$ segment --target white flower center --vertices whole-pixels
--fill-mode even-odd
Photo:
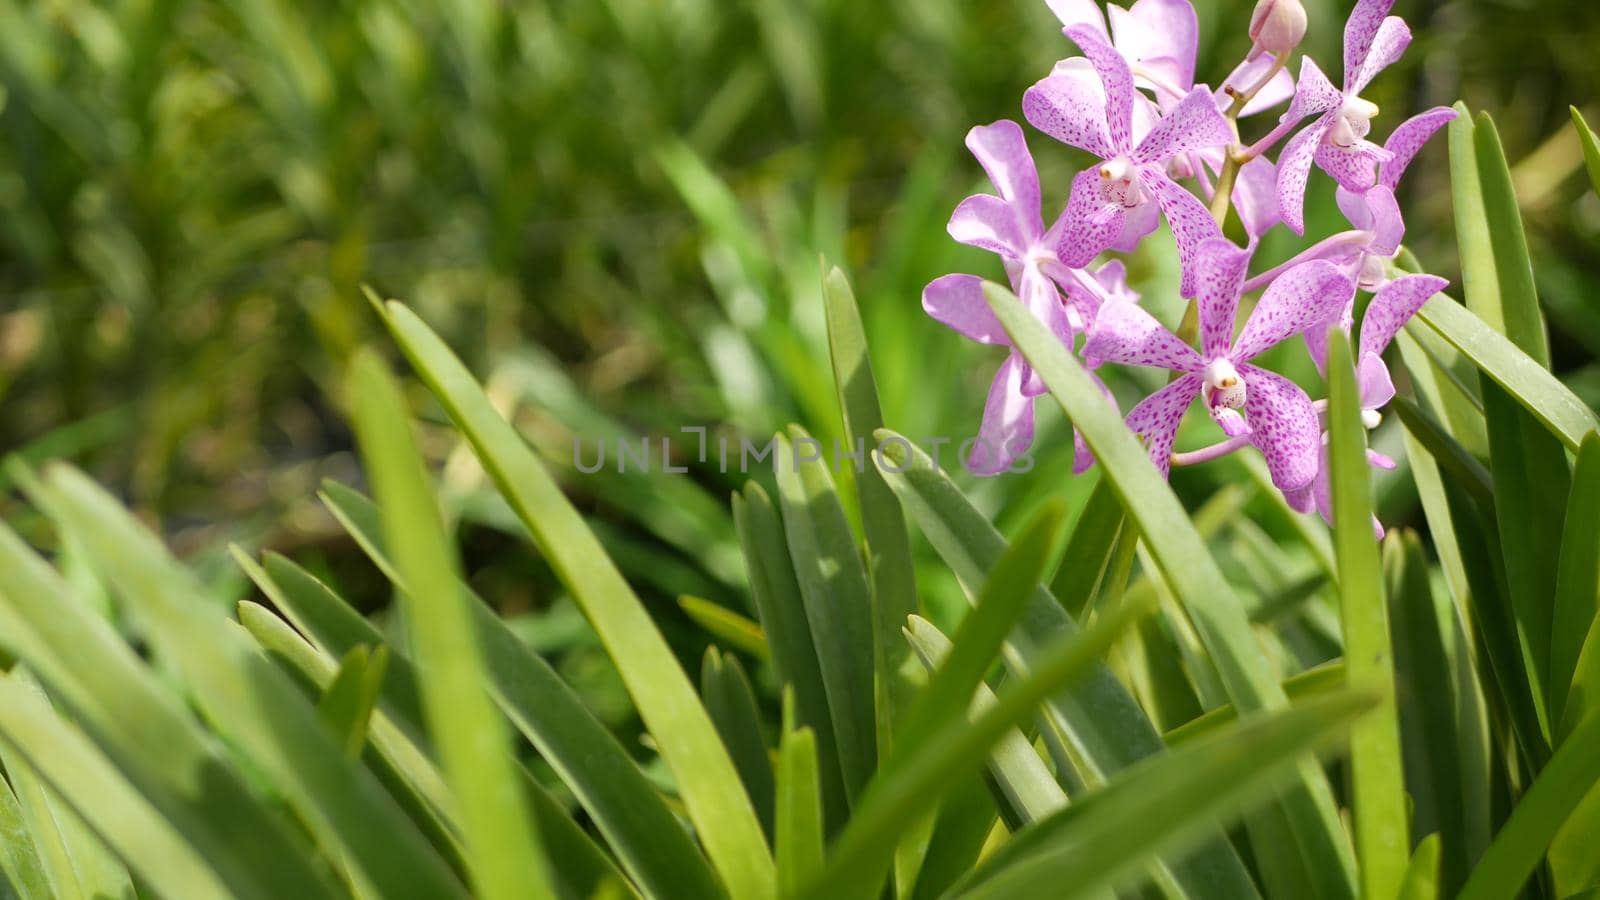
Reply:
[[[1102,181],[1102,194],[1108,201],[1119,203],[1126,208],[1131,209],[1144,205],[1150,199],[1139,178],[1137,168],[1128,158],[1119,158],[1105,162],[1098,171]]]
[[[1362,422],[1365,428],[1369,430],[1377,428],[1381,423],[1383,418],[1380,412],[1376,410],[1369,409],[1362,411],[1361,416]]]
[[[1346,99],[1339,111],[1336,121],[1327,138],[1331,144],[1344,148],[1352,147],[1370,132],[1372,119],[1376,117],[1380,111],[1378,106],[1358,96],[1351,96]]]
[[[1246,399],[1246,384],[1233,364],[1225,358],[1216,358],[1208,364],[1203,374],[1202,395],[1210,408],[1243,409]]]
[[[1372,253],[1363,253],[1358,278],[1358,285],[1362,290],[1373,292],[1382,287],[1387,281],[1386,267],[1384,258]]]

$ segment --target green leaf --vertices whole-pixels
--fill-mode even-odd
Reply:
[[[879,464],[901,501],[970,597],[975,597],[985,578],[1006,549],[1006,541],[927,455],[901,435],[885,430],[878,433]],[[1049,698],[1042,720],[1070,757],[1070,765],[1058,767],[1057,777],[1096,784],[1140,758],[1166,751],[1159,733],[1133,697],[1104,663],[1097,662],[1080,683]],[[1004,661],[1014,677],[1023,678],[1035,671],[1048,643],[1079,633],[1075,621],[1043,587],[1034,586],[1020,627],[1008,637]],[[1170,861],[1172,876],[1193,896],[1248,897],[1254,886],[1235,851],[1220,840],[1187,859]]]
[[[708,711],[732,757],[747,792],[767,833],[772,835],[774,810],[774,776],[767,746],[761,732],[761,721],[753,690],[743,669],[735,655],[721,653],[714,647],[708,647],[702,662],[701,691]]]
[[[1405,785],[1412,800],[1413,833],[1432,833],[1440,840],[1431,876],[1444,896],[1453,896],[1465,881],[1472,863],[1488,844],[1491,825],[1491,746],[1488,718],[1471,658],[1473,648],[1454,605],[1435,596],[1422,543],[1414,531],[1400,530],[1389,536],[1383,551],[1393,636],[1401,741],[1406,767]]]
[[[1374,704],[1374,699],[1356,692],[1346,692],[1259,716],[1129,769],[1103,787],[1014,838],[993,855],[957,891],[961,898],[1080,897],[1121,883],[1142,861],[1194,841],[1222,818],[1228,818],[1272,795],[1273,789],[1293,780],[1302,755],[1342,734],[1347,725]]]
[[[1537,362],[1487,325],[1485,321],[1446,296],[1440,295],[1428,301],[1407,328],[1427,327],[1456,348],[1486,376],[1500,386],[1572,452],[1576,453],[1585,435],[1600,429],[1600,421],[1586,404]]]
[[[1329,431],[1328,460],[1347,684],[1378,699],[1376,711],[1351,727],[1349,757],[1352,787],[1353,837],[1358,860],[1362,897],[1387,897],[1396,893],[1406,870],[1409,847],[1399,726],[1396,714],[1393,657],[1379,551],[1374,537],[1366,430],[1361,418],[1360,394],[1347,335],[1331,330],[1328,337]]]
[[[482,651],[475,634],[469,604],[475,602],[460,588],[457,559],[439,512],[433,486],[415,442],[410,414],[398,385],[375,353],[363,352],[353,360],[346,387],[362,457],[375,489],[386,544],[392,548],[406,586],[401,607],[412,643],[413,662],[423,676],[419,681],[426,723],[438,746],[444,774],[460,805],[460,815],[474,891],[492,900],[552,896],[548,868],[526,807],[517,793],[503,788],[515,780],[507,727],[484,689]]]
[[[1557,896],[1567,898],[1600,886],[1600,857],[1595,852],[1596,846],[1600,846],[1600,784],[1593,785],[1553,838],[1548,855],[1548,859]]]
[[[1439,900],[1441,893],[1439,868],[1440,869],[1441,840],[1439,834],[1432,834],[1419,843],[1411,859],[1397,896],[1399,900]]]
[[[48,472],[48,491],[36,499],[81,544],[102,577],[112,578],[158,652],[175,666],[214,725],[271,780],[306,819],[320,839],[341,849],[365,878],[380,892],[422,891],[443,897],[460,896],[464,891],[445,864],[371,774],[348,761],[292,682],[258,651],[251,639],[213,603],[195,577],[172,559],[158,541],[117,502],[77,471],[58,465]]]
[[[1108,480],[1098,479],[1070,535],[1055,576],[1050,586],[1051,592],[1074,617],[1083,615],[1107,572],[1124,523],[1124,514],[1120,499]]]
[[[25,900],[50,896],[49,882],[34,842],[29,832],[25,814],[9,782],[4,778],[0,778],[0,871],[16,895]],[[4,731],[3,722],[0,722],[0,732]]]
[[[873,897],[899,836],[949,788],[952,782],[981,763],[994,744],[1043,701],[1065,685],[1094,671],[1099,659],[1150,608],[1126,603],[1102,616],[1081,632],[1066,636],[1042,652],[1031,674],[1007,686],[998,695],[996,704],[975,720],[960,719],[941,727],[927,744],[872,782],[836,845],[827,866],[800,896],[807,898]]]
[[[359,646],[349,651],[340,662],[335,678],[324,689],[318,708],[324,721],[336,735],[343,735],[346,754],[357,759],[366,743],[369,721],[377,700],[388,657],[387,647],[379,646],[375,652],[369,652],[365,646]]]
[[[1559,747],[1524,794],[1473,870],[1457,900],[1496,900],[1516,896],[1538,866],[1555,835],[1586,795],[1600,779],[1600,754],[1593,751],[1600,740],[1600,715],[1589,714]]]
[[[481,601],[470,604],[483,644],[492,689],[503,710],[570,787],[628,871],[649,897],[695,896],[712,898],[723,896],[710,867],[655,788],[614,737],[552,669]],[[292,594],[288,603],[304,621],[316,623],[313,634],[333,652],[347,652],[350,645],[382,643],[381,633],[325,589]],[[325,482],[323,498],[339,521],[374,562],[404,589],[378,531],[377,512],[371,501],[346,486]],[[406,656],[396,653],[388,681],[415,684]]]
[[[780,688],[793,693],[797,722],[811,729],[817,752],[824,816],[830,830],[841,827],[849,812],[821,669],[780,518],[764,489],[752,481],[742,493],[732,495],[733,514],[745,556],[752,596],[768,642]]]
[[[1600,140],[1576,107],[1570,107],[1573,123],[1579,134],[1582,145],[1586,169],[1592,186],[1596,193],[1600,195]]]
[[[991,283],[984,284],[985,297],[1017,347],[1039,375],[1078,430],[1117,491],[1161,571],[1178,596],[1216,666],[1229,698],[1240,711],[1248,713],[1280,707],[1287,702],[1279,680],[1262,654],[1247,617],[1178,500],[1149,459],[1147,452],[1101,393],[1085,369],[1007,290]],[[1314,766],[1302,766],[1302,783],[1285,791],[1282,801],[1291,837],[1309,871],[1317,874],[1318,884],[1336,895],[1348,893],[1356,873],[1326,775]],[[1286,846],[1273,851],[1283,860],[1294,859]],[[1266,840],[1270,829],[1258,829],[1257,834]]]
[[[874,711],[873,628],[870,591],[854,538],[822,458],[821,445],[797,427],[792,427],[790,437],[776,436],[775,467],[785,531],[826,693],[846,791],[853,804],[877,765],[876,722]]]
[[[415,314],[396,302],[386,305],[385,321],[408,358],[473,447],[479,459],[595,629],[678,784],[682,798],[713,863],[733,895],[760,900],[775,891],[775,871],[758,820],[729,757],[690,682],[646,610],[537,457],[488,399],[465,366]]]
[[[1341,658],[1296,674],[1282,682],[1285,693],[1290,700],[1296,703],[1333,693],[1347,684],[1345,665]],[[1196,718],[1166,732],[1165,739],[1169,745],[1178,746],[1192,741],[1199,737],[1215,733],[1224,726],[1238,720],[1238,714],[1232,705],[1228,704],[1208,711]]]
[[[0,676],[0,735],[11,759],[13,753],[23,756],[137,874],[141,882],[165,897],[224,897],[233,895],[207,859],[180,828],[135,789],[81,731],[58,716],[41,695],[12,675]],[[19,880],[25,897],[58,897],[40,882],[43,871],[30,868],[33,873]],[[23,845],[8,834],[5,842],[14,854]]]
[[[713,637],[762,661],[767,661],[770,657],[765,637],[759,624],[723,606],[699,597],[685,595],[678,598],[679,605],[688,617],[697,623]]]
[[[72,708],[80,722],[99,736],[101,747],[139,793],[193,843],[237,896],[262,900],[286,896],[318,898],[335,897],[333,885],[311,865],[306,844],[288,829],[284,820],[267,809],[222,752],[213,736],[203,732],[188,709],[117,634],[111,623],[78,598],[59,576],[9,529],[0,524],[0,631],[9,650],[25,661],[51,694]],[[31,476],[14,467],[13,473],[36,497],[44,488]]]
[[[935,827],[930,837],[924,861],[913,886],[913,900],[932,900],[945,896],[950,887],[975,865],[998,821],[995,800],[984,778],[972,775],[946,794],[940,806]]]
[[[1592,434],[1585,438],[1577,455],[1561,538],[1550,631],[1549,704],[1550,719],[1553,724],[1564,725],[1564,711],[1585,639],[1600,610],[1600,435]],[[1565,729],[1557,728],[1558,737]]]
[[[817,749],[812,730],[806,726],[790,730],[787,726],[781,740],[777,775],[775,842],[780,896],[789,897],[798,892],[805,878],[822,867],[824,856],[824,845]]]
[[[1067,796],[1050,772],[1037,752],[1019,728],[1013,728],[998,740],[991,751],[988,764],[990,773],[1013,819],[1019,823],[1038,821],[1068,803]],[[950,656],[952,642],[934,626],[920,617],[913,617],[906,631],[907,638],[930,671],[937,671]],[[976,718],[996,703],[995,695],[986,684],[979,681],[969,707],[969,717]]]
[[[1547,370],[1550,365],[1548,339],[1538,299],[1529,251],[1511,174],[1496,128],[1487,113],[1480,113],[1474,125],[1473,136],[1485,219],[1479,225],[1487,228],[1505,334],[1515,344]],[[1469,295],[1476,285],[1470,279],[1466,285]]]
[[[90,897],[89,886],[80,884],[76,853],[80,848],[73,844],[72,837],[81,831],[81,824],[73,823],[74,814],[38,775],[29,763],[0,741],[0,760],[18,800],[23,821],[37,851],[49,889],[48,896],[70,900],[86,900]],[[36,705],[33,715],[54,715],[41,691],[24,674],[13,672],[2,679],[8,686],[26,694]]]
[[[874,670],[876,674],[877,742],[881,753],[889,748],[896,721],[909,705],[916,686],[917,665],[900,633],[906,618],[918,611],[917,593],[908,532],[900,504],[875,465],[858,465],[854,477],[865,538],[867,566],[871,581]],[[824,275],[823,288],[830,354],[846,440],[866,460],[864,446],[884,423],[859,309],[845,274],[835,266]]]

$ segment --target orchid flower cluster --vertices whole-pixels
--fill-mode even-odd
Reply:
[[[957,207],[947,228],[954,239],[998,254],[1018,301],[1092,369],[1106,363],[1170,370],[1173,380],[1132,408],[1125,418],[1164,476],[1172,466],[1202,463],[1251,446],[1263,455],[1275,485],[1295,509],[1330,516],[1323,401],[1314,402],[1299,385],[1254,363],[1269,348],[1299,336],[1324,374],[1328,329],[1353,330],[1357,291],[1373,294],[1354,342],[1364,421],[1372,428],[1395,391],[1382,355],[1402,325],[1447,282],[1429,274],[1390,275],[1406,229],[1394,189],[1423,143],[1456,115],[1450,108],[1436,108],[1400,124],[1381,146],[1368,139],[1379,108],[1360,95],[1381,71],[1399,59],[1412,38],[1405,21],[1388,13],[1394,0],[1358,0],[1344,30],[1343,87],[1337,87],[1308,56],[1292,78],[1290,62],[1307,29],[1301,0],[1260,0],[1250,23],[1251,51],[1216,90],[1194,81],[1199,30],[1191,0],[1145,0],[1101,10],[1095,0],[1046,0],[1081,55],[1064,60],[1023,95],[1022,115],[1035,129],[1099,160],[1074,178],[1064,211],[1046,228],[1040,183],[1022,127],[1009,119],[971,129],[966,141],[997,192],[970,196]],[[1047,389],[1014,347],[994,378],[968,469],[980,475],[1004,472],[1033,442],[1035,400]],[[1119,260],[1095,263],[1106,251],[1132,252],[1164,219],[1174,238],[1181,272],[1180,293],[1194,304],[1182,338],[1141,307]],[[1259,238],[1280,224],[1303,237],[1305,193],[1314,167],[1337,182],[1337,202],[1352,229],[1317,242],[1284,264],[1251,276],[1250,261]],[[974,275],[951,274],[928,284],[922,302],[929,315],[976,342],[1011,346]],[[1190,453],[1173,453],[1179,424],[1195,398],[1201,399],[1226,440]],[[1251,144],[1240,139],[1239,120],[1284,105],[1276,125]],[[1262,294],[1237,334],[1234,326],[1242,296]],[[1242,248],[1223,233],[1230,211],[1236,211],[1245,241]],[[1076,471],[1091,467],[1094,459],[1079,439]],[[1394,461],[1369,450],[1372,464],[1392,468]]]

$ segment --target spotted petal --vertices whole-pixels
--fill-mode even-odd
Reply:
[[[1336,266],[1325,260],[1314,260],[1294,267],[1278,277],[1267,289],[1242,330],[1230,356],[1236,364],[1249,360],[1284,340],[1335,319],[1354,294],[1356,285]]]
[[[1222,146],[1232,142],[1232,134],[1226,120],[1217,109],[1210,93],[1205,88],[1195,88],[1157,124],[1133,153],[1132,159],[1139,164],[1161,164],[1184,152]]]
[[[1036,83],[1025,92],[1022,105],[1024,116],[1031,125],[1059,141],[1087,152],[1102,159],[1110,159],[1116,155],[1107,126],[1105,93],[1096,74],[1082,58],[1059,62],[1050,75]]]
[[[1174,182],[1163,172],[1153,166],[1140,169],[1140,177],[1143,183],[1155,196],[1172,230],[1177,246],[1181,268],[1180,295],[1191,298],[1194,293],[1194,260],[1200,246],[1204,241],[1221,235],[1221,230],[1207,208],[1197,197]]]
[[[1333,124],[1335,114],[1331,111],[1300,132],[1288,142],[1278,161],[1277,193],[1280,216],[1289,229],[1299,235],[1304,235],[1304,200],[1310,173],[1317,151]]]
[[[923,308],[933,318],[971,340],[985,344],[1011,346],[1010,338],[994,314],[983,293],[983,279],[976,276],[963,274],[950,274],[938,278],[925,288],[922,297]]]
[[[1352,227],[1374,233],[1366,247],[1366,251],[1383,257],[1392,257],[1397,252],[1405,233],[1405,223],[1392,190],[1387,186],[1380,184],[1362,193],[1355,193],[1341,187],[1336,190],[1336,201]]]
[[[1145,399],[1132,409],[1125,420],[1127,427],[1144,442],[1152,462],[1165,478],[1170,472],[1171,458],[1177,432],[1186,411],[1200,391],[1201,379],[1198,375],[1188,374],[1183,376]]]
[[[1352,79],[1349,69],[1346,73],[1347,93],[1358,94],[1382,71],[1399,60],[1411,42],[1412,35],[1406,23],[1398,17],[1390,16],[1382,21],[1360,66]]]
[[[1238,367],[1247,389],[1245,412],[1252,429],[1251,440],[1262,452],[1275,486],[1286,493],[1303,488],[1312,482],[1318,472],[1322,430],[1313,403],[1299,386],[1277,374],[1254,366],[1245,365]]]
[[[1449,284],[1447,280],[1432,275],[1414,274],[1400,277],[1390,282],[1376,293],[1364,316],[1358,346],[1362,358],[1368,354],[1381,355],[1398,332],[1423,304]]]
[[[1416,154],[1438,130],[1456,118],[1457,112],[1449,107],[1437,107],[1409,119],[1396,128],[1384,145],[1394,157],[1380,166],[1379,183],[1390,188],[1395,188]]]
[[[973,446],[965,462],[967,469],[975,475],[995,475],[1004,472],[1012,462],[1030,447],[1034,436],[1034,399],[1024,395],[1021,389],[1025,364],[1020,356],[1013,353],[1002,364],[992,383],[978,437],[978,443]]]
[[[1159,226],[1159,208],[1148,202],[1132,208],[1104,198],[1102,179],[1097,169],[1088,169],[1075,177],[1067,209],[1059,225],[1059,239],[1055,247],[1060,262],[1071,268],[1082,268],[1108,248],[1126,252],[1135,248],[1141,239]]]
[[[1272,161],[1264,156],[1259,156],[1244,165],[1239,170],[1233,195],[1235,207],[1248,236],[1253,239],[1262,237],[1281,220],[1276,192],[1277,180],[1277,170]]]
[[[1055,284],[1041,272],[1037,266],[1029,265],[1023,268],[1017,280],[1017,295],[1026,308],[1070,351],[1073,347],[1075,332],[1068,319],[1066,308]],[[1029,365],[1025,370],[1022,390],[1025,395],[1033,397],[1046,393],[1048,389],[1040,375]]]
[[[1371,51],[1395,0],[1359,0],[1347,21],[1344,33],[1344,84],[1352,94],[1360,89],[1351,90],[1356,76],[1361,70]]]
[[[1093,466],[1096,460],[1092,452],[1078,429],[1074,428],[1074,454],[1073,475],[1081,474]],[[1090,377],[1096,387],[1104,397],[1113,410],[1117,410],[1118,406],[1115,396],[1099,377],[1090,372]]]
[[[1083,348],[1083,355],[1092,360],[1187,372],[1198,372],[1203,364],[1201,357],[1194,349],[1179,339],[1140,306],[1127,303],[1107,303],[1102,305]]]
[[[1305,118],[1322,114],[1339,108],[1343,102],[1343,96],[1310,57],[1303,57],[1300,75],[1289,109],[1280,118],[1280,123],[1297,122]]]
[[[1041,195],[1035,164],[1020,126],[1009,120],[1001,120],[989,125],[973,127],[967,134],[966,145],[985,170],[1000,196],[1013,210],[1022,238],[1030,243],[1043,233],[1043,223],[1040,215]]]
[[[1239,297],[1251,253],[1238,247],[1223,236],[1205,241],[1198,251],[1196,262],[1196,302],[1204,356],[1210,360],[1226,353],[1232,340]]]
[[[1392,153],[1364,139],[1349,147],[1341,147],[1324,140],[1317,146],[1314,158],[1317,165],[1348,190],[1362,192],[1376,185],[1378,166],[1392,158]]]
[[[1134,92],[1133,78],[1128,63],[1095,28],[1084,25],[1075,25],[1065,29],[1066,35],[1081,49],[1099,77],[1104,89],[1106,101],[1104,111],[1112,152],[1103,158],[1123,155],[1131,149],[1131,135]]]

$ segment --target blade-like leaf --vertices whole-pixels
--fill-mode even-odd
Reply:
[[[379,505],[384,535],[407,585],[402,606],[419,680],[426,722],[435,738],[446,777],[458,801],[474,891],[492,900],[553,896],[546,863],[527,809],[517,792],[503,789],[515,781],[507,727],[485,691],[482,656],[468,604],[474,602],[461,590],[453,545],[446,534],[432,484],[414,440],[410,413],[397,384],[379,357],[369,352],[357,356],[350,369],[346,397],[353,407],[355,432]]]
[[[878,744],[881,752],[888,749],[896,720],[911,701],[918,667],[899,631],[908,616],[917,612],[917,594],[908,533],[899,503],[875,466],[857,465],[855,479],[872,588],[874,670],[877,674]],[[855,296],[844,273],[835,266],[824,275],[823,290],[831,361],[842,414],[844,437],[865,462],[864,446],[883,425],[879,397]]]
[[[1535,285],[1531,260],[1511,174],[1496,128],[1487,113],[1480,113],[1473,125],[1473,139],[1485,218],[1477,225],[1487,228],[1493,255],[1493,267],[1498,286],[1497,294],[1507,337],[1547,370],[1550,364],[1548,340]],[[1469,294],[1476,288],[1469,280],[1466,288]]]
[[[1017,836],[980,867],[957,895],[963,898],[1080,897],[1119,883],[1142,861],[1201,836],[1220,817],[1229,817],[1271,795],[1273,788],[1294,779],[1299,757],[1334,738],[1375,701],[1363,694],[1346,692],[1257,717],[1127,770],[1104,787]]]
[[[376,652],[369,652],[365,646],[357,646],[345,655],[332,682],[325,687],[319,706],[319,713],[335,734],[343,737],[346,753],[353,758],[359,757],[366,742],[370,718],[376,703],[388,657],[387,647],[379,647]]]
[[[722,893],[709,866],[660,795],[615,738],[540,656],[534,653],[481,601],[470,605],[483,643],[492,690],[504,711],[576,795],[629,872],[647,895],[717,897]],[[384,640],[377,629],[303,572],[299,591],[285,591],[283,605],[294,608],[300,620],[313,624],[311,633],[332,652],[344,652],[360,642],[376,645]],[[346,486],[325,482],[323,497],[331,511],[373,561],[403,588],[379,531],[377,511],[371,501]],[[415,675],[405,654],[395,654],[388,681],[415,685]],[[292,565],[282,560],[279,569]]]
[[[1149,459],[1148,453],[1104,397],[1080,362],[1004,288],[988,282],[983,286],[987,301],[1018,348],[1038,373],[1091,449],[1105,474],[1122,497],[1124,507],[1199,633],[1235,706],[1243,712],[1275,708],[1287,703],[1279,680],[1261,653],[1248,618],[1190,522],[1185,510]],[[1302,784],[1285,791],[1282,801],[1293,840],[1310,871],[1317,873],[1318,883],[1335,894],[1347,893],[1356,872],[1325,774],[1313,766],[1302,766]]]
[[[1553,725],[1563,725],[1567,697],[1585,639],[1600,610],[1600,435],[1592,434],[1584,439],[1577,456],[1561,539],[1550,635],[1549,700],[1550,719]]]
[[[1441,893],[1439,870],[1440,866],[1441,840],[1439,835],[1433,834],[1424,839],[1417,847],[1413,854],[1398,894],[1398,900],[1439,900]]]
[[[849,524],[822,459],[820,444],[795,426],[788,437],[776,437],[775,470],[786,535],[826,693],[846,791],[853,804],[877,765],[876,724],[873,709],[873,642],[870,591]]]
[[[781,741],[777,776],[775,839],[778,878],[782,896],[788,897],[799,891],[805,879],[823,866],[824,854],[820,785],[818,778],[817,749],[810,728],[802,727],[791,731],[786,729]]]
[[[1455,347],[1486,376],[1500,386],[1572,452],[1577,451],[1585,435],[1600,429],[1600,421],[1586,404],[1537,362],[1491,328],[1480,318],[1447,296],[1439,295],[1427,301],[1407,329],[1429,328]]]
[[[1298,703],[1335,692],[1346,685],[1347,679],[1343,659],[1332,661],[1296,674],[1283,682],[1285,695],[1292,701]],[[1168,731],[1164,736],[1169,745],[1177,746],[1215,732],[1238,719],[1237,711],[1230,704],[1215,708],[1194,719]]]
[[[26,759],[132,869],[143,883],[165,897],[224,897],[232,894],[210,865],[174,823],[146,801],[76,727],[61,719],[43,698],[13,677],[0,675],[0,743]],[[55,897],[37,880],[42,871],[19,881],[25,897]],[[14,851],[23,842],[8,834],[4,843]]]
[[[761,732],[760,717],[752,687],[736,656],[719,652],[715,647],[708,647],[702,662],[701,691],[708,711],[732,757],[747,791],[768,834],[772,834],[774,810],[774,776],[767,746]]]
[[[1582,144],[1585,164],[1591,185],[1596,193],[1600,195],[1600,140],[1576,107],[1570,107],[1570,113]]]
[[[24,900],[48,897],[50,892],[49,883],[34,842],[29,833],[24,812],[9,782],[0,777],[0,873],[6,880],[14,893]]]
[[[797,723],[811,729],[818,756],[818,775],[822,789],[824,816],[830,830],[841,827],[849,811],[820,664],[778,513],[761,485],[750,482],[743,493],[733,494],[732,510],[746,559],[752,596],[766,636],[781,689],[793,693]]]
[[[1517,895],[1539,864],[1554,837],[1585,796],[1600,780],[1600,754],[1593,751],[1600,742],[1600,715],[1589,714],[1555,752],[1522,797],[1473,870],[1457,900],[1500,900]]]
[[[334,886],[311,865],[305,843],[263,804],[175,695],[117,633],[109,621],[77,597],[60,576],[9,529],[0,524],[0,630],[6,647],[29,665],[53,697],[70,708],[79,722],[99,736],[104,753],[125,773],[130,783],[195,845],[237,896],[264,899],[286,896],[325,898],[334,896]],[[19,480],[36,494],[43,488],[25,472]]]
[[[170,557],[160,543],[114,500],[77,471],[58,465],[49,472],[47,492],[36,499],[83,547],[102,576],[113,579],[160,653],[174,664],[210,719],[304,814],[321,839],[342,849],[352,863],[380,892],[436,891],[439,897],[460,896],[464,891],[449,869],[371,774],[349,762],[289,678],[264,657],[247,635],[212,602],[194,576]]]
[[[1340,607],[1348,686],[1379,699],[1374,713],[1351,727],[1349,753],[1352,787],[1353,833],[1363,897],[1388,897],[1397,891],[1406,871],[1409,847],[1399,726],[1396,715],[1393,657],[1378,546],[1374,537],[1366,433],[1361,417],[1360,395],[1347,336],[1335,330],[1328,333],[1329,439],[1328,461],[1333,505],[1333,530],[1338,568]]]
[[[1100,479],[1096,483],[1070,535],[1055,576],[1050,586],[1051,593],[1075,616],[1081,616],[1092,599],[1109,565],[1123,525],[1124,515],[1120,499],[1108,480]]]
[[[765,637],[760,626],[755,622],[725,607],[699,597],[685,595],[678,598],[679,605],[686,615],[707,631],[712,637],[746,653],[759,660],[766,661],[770,656]]]
[[[962,719],[944,726],[920,753],[911,754],[904,762],[873,781],[837,844],[827,866],[802,894],[803,898],[873,897],[898,838],[916,818],[934,805],[953,780],[977,766],[988,754],[994,743],[1062,686],[1093,671],[1099,659],[1150,607],[1125,604],[1101,617],[1082,632],[1065,637],[1043,653],[1032,673],[1001,690],[994,706],[972,722]]]
[[[449,415],[470,441],[479,459],[595,628],[679,786],[684,802],[712,861],[732,894],[757,900],[771,896],[775,889],[774,867],[757,818],[730,759],[686,675],[644,607],[533,452],[495,408],[463,364],[413,312],[393,302],[384,307],[386,325]]]

